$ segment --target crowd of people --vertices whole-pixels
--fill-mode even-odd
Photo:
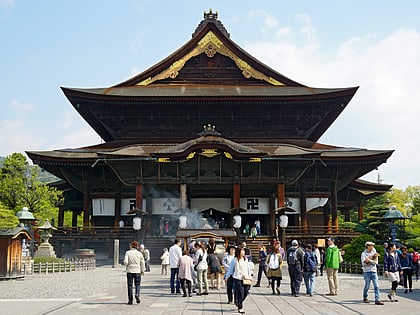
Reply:
[[[244,241],[239,245],[229,245],[223,254],[217,247],[215,239],[211,238],[207,242],[194,240],[182,249],[180,239],[175,239],[172,246],[168,249],[164,248],[161,258],[162,264],[161,274],[166,275],[170,272],[170,292],[175,295],[180,293],[184,297],[190,297],[194,294],[199,295],[208,295],[211,289],[219,290],[226,287],[227,303],[236,305],[239,313],[244,313],[244,302],[256,277],[254,287],[261,287],[263,273],[268,281],[267,287],[271,289],[273,295],[281,295],[280,287],[283,278],[282,269],[283,262],[287,262],[287,269],[290,280],[290,295],[299,297],[302,281],[306,290],[306,296],[312,297],[315,289],[316,276],[322,276],[325,268],[329,291],[326,296],[334,296],[339,294],[339,282],[338,271],[343,259],[340,251],[333,238],[328,238],[326,249],[320,248],[315,244],[300,244],[297,240],[293,240],[287,250],[281,247],[280,242],[274,240],[266,246],[262,243],[258,243],[258,252],[253,255]],[[384,243],[385,253],[383,259],[384,274],[390,282],[390,290],[386,297],[392,302],[398,302],[396,292],[398,285],[404,286],[404,293],[412,292],[413,274],[418,281],[420,257],[415,247],[413,253],[408,253],[406,247],[397,248],[395,244]],[[150,253],[144,246],[133,241],[125,255],[124,262],[127,272],[128,304],[133,304],[133,282],[135,291],[134,296],[136,302],[140,304],[140,287],[141,277],[145,272],[150,271]],[[378,269],[380,258],[373,242],[365,242],[365,249],[361,254],[361,262],[363,270],[365,283],[362,296],[364,303],[369,303],[368,291],[372,282],[374,291],[374,304],[383,305],[379,295],[378,278]]]

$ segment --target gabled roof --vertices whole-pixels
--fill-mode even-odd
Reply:
[[[87,89],[61,87],[64,93],[78,112],[95,131],[106,141],[121,139],[137,139],[144,144],[148,140],[152,143],[161,143],[165,141],[173,143],[185,142],[193,137],[192,131],[204,123],[213,122],[230,139],[239,142],[249,142],[256,138],[261,142],[266,142],[270,139],[291,138],[316,142],[342,112],[357,90],[357,87],[339,88],[315,88],[306,86],[274,70],[252,56],[231,40],[229,34],[213,12],[205,13],[204,19],[197,28],[190,40],[166,58],[137,75],[125,81],[110,87]],[[181,126],[186,120],[191,126],[190,131]],[[249,117],[259,118],[253,120]]]

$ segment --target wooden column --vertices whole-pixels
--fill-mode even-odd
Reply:
[[[187,185],[185,184],[180,184],[180,208],[183,209],[187,209]]]
[[[358,221],[360,221],[364,220],[364,206],[363,204],[359,204],[358,209]]]
[[[334,231],[338,231],[338,208],[337,193],[337,189],[336,185],[337,185],[336,181],[334,181],[334,185],[332,186],[331,201],[331,209],[332,223],[333,229]]]
[[[239,208],[240,206],[240,183],[234,183],[233,186],[233,208]]]
[[[143,191],[143,184],[136,184],[136,200],[135,204],[136,208],[144,210],[146,209],[142,209]]]
[[[63,227],[64,223],[64,207],[62,204],[60,207],[59,205],[58,218],[58,227]]]
[[[121,210],[121,188],[120,184],[116,184],[114,190],[115,188],[115,195],[114,193],[115,199],[115,205],[114,224],[114,228],[115,230],[119,230],[119,225]],[[124,211],[128,211],[130,209],[123,209]]]
[[[83,196],[84,197],[83,208],[83,227],[84,229],[88,229],[89,227],[89,218],[91,211],[91,202],[89,194],[87,190],[88,189],[86,189]]]
[[[331,204],[331,199],[330,202],[324,206],[324,224],[327,228],[327,234],[331,233],[331,218],[330,214]]]
[[[74,209],[72,212],[72,226],[73,230],[76,230],[77,228],[77,213]]]
[[[306,195],[304,189],[301,184],[300,191],[300,199],[301,217],[301,229],[305,232],[307,232],[308,228],[307,212],[306,201]]]
[[[285,185],[283,183],[279,183],[278,185],[277,183],[277,208],[281,208],[284,207],[285,203]]]

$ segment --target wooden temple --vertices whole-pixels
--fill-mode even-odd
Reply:
[[[230,39],[230,35],[213,11],[205,14],[189,41],[166,58],[139,74],[123,82],[110,87],[86,89],[62,87],[63,92],[74,108],[105,142],[81,148],[26,152],[33,162],[63,180],[56,186],[64,189],[65,201],[60,210],[55,242],[61,242],[63,246],[56,246],[57,253],[70,242],[77,247],[94,240],[111,244],[113,238],[134,238],[133,215],[126,212],[134,208],[145,210],[139,237],[145,242],[154,237],[173,237],[179,228],[180,211],[188,212],[187,219],[196,214],[204,215],[213,227],[232,228],[232,209],[242,209],[242,229],[247,223],[252,226],[257,219],[261,222],[262,234],[275,238],[279,210],[287,206],[294,211],[287,211],[291,238],[313,239],[311,232],[315,228],[318,235],[340,234],[338,215],[340,210],[348,220],[352,211],[357,211],[359,219],[363,219],[363,207],[367,200],[390,189],[391,185],[370,183],[360,178],[387,161],[394,151],[339,147],[317,142],[347,106],[359,87],[333,88],[316,88],[303,85],[270,68],[249,54]],[[64,211],[73,212],[73,227],[63,227]],[[83,216],[83,227],[76,227],[78,214]],[[187,221],[188,228],[195,227]]]

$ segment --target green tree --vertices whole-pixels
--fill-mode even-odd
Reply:
[[[57,212],[57,206],[62,200],[61,192],[54,188],[40,181],[39,176],[40,172],[38,167],[31,167],[27,161],[25,156],[19,153],[15,153],[6,157],[0,171],[0,200],[8,208],[14,211],[15,213],[25,206],[31,210],[36,218],[41,219],[53,219]]]
[[[18,226],[19,225],[19,221],[14,212],[14,211],[7,209],[0,201],[0,228],[13,228]]]

